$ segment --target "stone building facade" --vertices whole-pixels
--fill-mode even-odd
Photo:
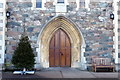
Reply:
[[[120,0],[118,3],[118,60],[119,62],[118,63],[120,64]]]
[[[113,25],[114,20],[110,18],[110,13],[111,15],[114,11],[114,1],[112,0],[98,0],[100,1],[94,0],[35,0],[6,0],[6,6],[5,11],[9,11],[10,13],[10,18],[6,18],[5,35],[5,51],[5,56],[4,63],[8,65],[6,66],[11,66],[11,62],[12,56],[13,55],[22,33],[23,33],[25,27],[27,35],[29,36],[30,42],[32,47],[34,51],[36,62],[35,68],[39,69],[40,68],[45,67],[43,68],[48,68],[49,66],[49,45],[50,39],[53,34],[56,30],[60,28],[64,30],[68,35],[70,37],[71,45],[72,43],[71,50],[71,67],[78,67],[84,70],[86,69],[90,69],[91,63],[92,58],[97,57],[111,58],[113,63],[115,63],[116,59],[117,59],[115,55],[117,55],[115,45],[116,45],[114,40],[115,34],[114,30],[115,26],[114,23]]]

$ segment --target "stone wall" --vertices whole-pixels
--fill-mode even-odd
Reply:
[[[120,71],[120,0],[118,3],[118,68]]]
[[[114,12],[113,11],[113,9],[112,2],[91,2],[89,6],[90,7],[90,11],[82,7],[77,12],[76,9],[76,3],[71,1],[67,7],[68,11],[65,16],[67,17],[77,24],[83,35],[86,43],[86,47],[84,55],[86,58],[88,64],[92,63],[91,62],[91,58],[94,57],[104,57],[113,58],[113,51],[114,53],[113,44],[114,44],[113,39],[114,34],[113,31],[113,22],[110,18],[110,13]],[[27,35],[29,36],[31,43],[33,49],[35,54],[37,53],[36,50],[36,49],[38,46],[37,42],[38,36],[40,32],[42,27],[50,20],[54,17],[55,17],[55,5],[53,5],[53,2],[49,2],[45,3],[46,10],[31,10],[32,4],[31,2],[18,2],[10,1],[12,2],[7,2],[8,9],[7,10],[11,12],[11,16],[10,19],[8,19],[6,35],[7,36],[6,43],[6,52],[7,56],[6,57],[6,61],[9,62],[15,49],[16,49],[16,46],[23,31],[24,26],[25,24]]]

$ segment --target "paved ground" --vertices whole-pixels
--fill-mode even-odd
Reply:
[[[0,80],[2,79],[2,71],[0,71]]]
[[[11,79],[18,78],[27,78],[25,79],[30,78],[118,78],[118,73],[116,72],[96,72],[82,71],[78,69],[66,68],[62,68],[54,69],[56,68],[51,68],[49,69],[44,69],[41,71],[34,72],[36,73],[33,75],[13,75],[12,72],[3,72],[2,74],[2,78],[4,79],[13,78]]]

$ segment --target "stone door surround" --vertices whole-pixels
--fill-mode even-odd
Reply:
[[[49,66],[49,45],[51,38],[55,31],[59,29],[60,28],[64,30],[66,32],[70,39],[71,43],[71,67],[80,67],[81,55],[81,46],[83,42],[82,37],[82,35],[74,23],[70,20],[63,16],[58,16],[54,18],[45,25],[42,31],[39,36],[39,54],[37,55],[40,55],[40,60],[39,58],[41,66],[41,67],[48,68]]]

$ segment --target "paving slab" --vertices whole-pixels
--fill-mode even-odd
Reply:
[[[90,73],[91,72],[85,71],[62,71],[63,78],[95,78],[95,76]]]
[[[36,72],[37,77],[38,76],[42,76],[44,78],[62,78],[62,75],[60,71],[47,71],[45,72]]]
[[[2,71],[0,71],[0,80],[2,79]]]
[[[97,78],[118,78],[118,73],[116,72],[91,72],[91,74],[92,74]]]
[[[120,73],[119,71],[118,76],[119,80],[120,80]]]

